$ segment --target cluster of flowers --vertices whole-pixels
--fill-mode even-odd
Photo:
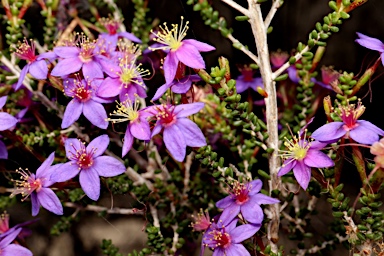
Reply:
[[[264,216],[263,209],[259,206],[262,204],[270,204],[279,203],[279,200],[270,197],[260,193],[262,186],[262,181],[258,179],[245,184],[235,180],[231,181],[232,187],[230,191],[230,195],[220,200],[216,203],[216,207],[223,210],[221,215],[214,217],[211,221],[208,213],[205,214],[201,213],[197,215],[196,222],[191,225],[195,231],[204,231],[202,242],[201,254],[202,256],[206,247],[214,250],[213,256],[224,255],[242,255],[246,256],[250,254],[241,243],[254,235],[260,229]],[[236,226],[240,219],[243,225]],[[237,216],[240,214],[240,218]]]

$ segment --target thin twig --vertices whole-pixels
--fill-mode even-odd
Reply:
[[[287,69],[291,66],[291,65],[289,62],[289,61],[284,64],[277,70],[272,74],[272,78],[273,80],[277,78],[280,75]],[[302,57],[303,53],[307,52],[310,49],[307,45],[301,52],[297,53],[296,54],[294,57],[296,61],[300,60]]]
[[[280,6],[281,8],[282,2],[281,0],[274,0],[270,10],[266,18],[265,17],[264,25],[266,29],[269,27],[272,20],[277,11],[277,10]]]
[[[246,16],[249,16],[249,10],[243,7],[232,0],[223,0],[221,1],[227,4],[233,8],[240,12]]]
[[[234,44],[241,44],[241,47],[237,49],[239,49],[240,50],[249,57],[258,65],[259,65],[259,61],[257,56],[246,48],[239,40],[234,37],[233,36],[232,34],[228,34],[227,38]]]
[[[66,207],[78,209],[85,211],[102,212],[107,212],[108,214],[112,214],[131,215],[143,215],[143,211],[139,211],[139,210],[132,208],[134,209],[118,208],[119,207],[110,208],[94,205],[90,205],[84,206],[86,207],[70,202],[65,202],[64,205]]]
[[[152,183],[146,179],[144,178],[133,169],[134,168],[128,167],[125,172],[128,177],[133,181],[135,185],[137,184],[141,185],[142,184],[146,184],[147,188],[152,191],[154,188]]]

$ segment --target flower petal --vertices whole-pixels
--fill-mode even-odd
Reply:
[[[375,142],[379,140],[379,134],[384,136],[384,131],[379,128],[371,123],[367,121],[361,120],[356,121],[359,125],[352,130],[350,132],[350,137],[358,143],[371,145]]]
[[[288,173],[293,168],[294,168],[297,163],[297,161],[292,159],[293,158],[288,158],[290,159],[285,160],[283,164],[278,173],[278,175],[279,177],[284,175]]]
[[[384,44],[379,40],[375,38],[370,37],[360,33],[357,33],[357,34],[360,38],[355,40],[355,42],[356,42],[364,47],[369,48],[367,49],[375,50],[381,52],[383,52],[384,50]]]
[[[131,134],[136,138],[142,140],[150,140],[151,136],[151,134],[150,127],[148,122],[144,120],[144,121],[138,118],[138,119],[134,121],[129,124]]]
[[[312,133],[311,137],[321,142],[325,142],[337,140],[346,134],[346,129],[345,131],[343,127],[344,123],[342,122],[332,122],[322,126],[316,130]]]
[[[106,129],[107,128],[109,123],[108,123],[107,119],[108,117],[106,111],[101,103],[98,103],[92,100],[88,100],[90,101],[85,102],[83,106],[83,113],[86,118],[94,125],[102,129]]]
[[[80,49],[74,46],[55,46],[53,50],[56,55],[62,58],[68,58],[75,57],[79,56],[80,52]]]
[[[170,51],[166,57],[164,61],[163,67],[165,80],[166,80],[166,84],[169,84],[173,81],[177,71],[178,63],[179,62],[174,51]]]
[[[47,188],[42,188],[37,192],[37,196],[39,201],[43,208],[57,215],[62,215],[63,213],[63,208],[61,203],[58,197],[57,196],[51,189]]]
[[[79,172],[80,171],[78,166],[72,162],[67,162],[59,167],[55,172],[51,174],[50,180],[54,182],[64,182],[69,180],[76,176]]]
[[[6,145],[0,140],[0,159],[8,159],[8,153]]]
[[[142,43],[142,41],[131,33],[124,31],[123,32],[119,32],[118,35],[119,36],[123,37],[131,41],[138,43]]]
[[[229,233],[231,237],[232,242],[235,243],[240,243],[245,240],[251,237],[259,230],[261,226],[259,225],[244,224],[244,225],[239,226],[234,229]]]
[[[129,126],[128,126],[126,130],[126,131],[123,142],[122,151],[122,157],[123,157],[131,150],[133,143],[134,140],[132,134],[131,134]]]
[[[78,120],[80,116],[83,111],[83,103],[75,99],[72,99],[68,104],[65,110],[61,125],[62,129],[68,128],[71,125],[76,121]]]
[[[205,137],[202,132],[200,128],[193,122],[187,118],[179,118],[175,124],[177,126],[184,136],[184,139],[187,146],[194,147],[201,147],[207,145]]]
[[[28,64],[24,66],[20,73],[18,81],[16,85],[15,90],[16,91],[20,88],[24,80],[24,79],[28,72],[30,67],[30,64]]]
[[[187,117],[198,112],[203,108],[204,108],[205,104],[201,102],[195,102],[197,103],[183,104],[177,105],[174,110],[174,113],[178,118],[183,117]]]
[[[82,67],[83,74],[85,78],[85,79],[90,80],[97,78],[103,78],[103,72],[100,65],[95,61],[89,61],[91,62],[84,63]]]
[[[47,64],[45,60],[37,60],[30,64],[29,73],[36,79],[45,79],[47,78],[48,70]]]
[[[223,225],[225,226],[235,219],[235,218],[240,212],[241,206],[235,203],[228,206],[228,207],[224,209],[220,217],[220,221],[221,220]]]
[[[296,179],[300,186],[305,190],[307,189],[311,176],[311,168],[307,166],[301,161],[297,161],[297,163],[295,167],[293,168],[293,172]]]
[[[104,134],[104,135],[99,136],[94,139],[90,142],[86,148],[86,151],[89,152],[93,151],[93,158],[95,158],[102,155],[108,147],[110,140],[108,135]]]
[[[185,140],[183,134],[177,126],[173,125],[172,125],[165,128],[163,134],[163,139],[166,147],[175,160],[181,162],[184,160],[186,153],[186,145]]]
[[[96,94],[101,97],[113,97],[118,96],[122,88],[122,85],[119,78],[113,78],[107,77],[101,84],[99,88],[98,89]]]
[[[1,253],[3,249],[4,248],[6,247],[13,242],[20,233],[22,230],[22,228],[16,228],[18,229],[12,228],[10,229],[4,233],[1,234],[0,248],[1,252],[0,250]]]
[[[92,167],[86,170],[83,170],[80,172],[79,179],[81,186],[86,195],[91,199],[95,201],[99,200],[100,192],[100,179],[98,174],[96,170],[95,171]]]
[[[192,85],[192,80],[188,80],[184,81],[180,81],[174,84],[171,88],[172,92],[182,94],[186,93],[191,87]]]
[[[32,216],[36,216],[39,212],[40,208],[40,204],[38,198],[37,199],[37,195],[34,191],[31,195],[31,199],[32,211]]]
[[[18,120],[16,118],[9,114],[4,112],[0,112],[0,131],[3,131],[9,129],[13,127],[17,124]]]
[[[263,184],[261,180],[259,179],[255,179],[257,180],[254,180],[248,183],[247,185],[250,190],[248,194],[249,195],[251,196],[257,194],[261,189]]]
[[[281,201],[277,199],[263,194],[261,193],[259,193],[251,197],[251,200],[253,200],[257,202],[257,204],[273,204],[278,203]]]
[[[1,250],[1,255],[4,256],[13,256],[11,255],[18,256],[33,256],[32,252],[26,248],[17,244],[11,244]]]
[[[247,220],[249,223],[258,225],[261,224],[264,218],[264,214],[262,209],[258,203],[258,200],[257,202],[253,196],[252,198],[250,198],[248,202],[247,202],[241,206],[241,212],[245,220]]]
[[[249,82],[247,82],[243,81],[243,77],[241,74],[236,80],[236,89],[237,93],[241,93],[245,91],[246,90],[251,87],[251,83]]]
[[[226,254],[219,254],[217,255],[224,256],[222,255],[231,256],[251,256],[250,254],[242,244],[231,244],[230,246],[226,248],[225,253]],[[216,249],[215,250],[216,252]]]
[[[78,72],[81,68],[83,64],[78,57],[73,57],[71,58],[63,59],[58,62],[51,72],[51,75],[54,76],[64,76],[68,75],[72,73]]]
[[[334,164],[333,160],[328,157],[327,155],[322,152],[318,150],[315,150],[309,149],[304,159],[303,160],[306,166],[321,168],[330,167],[334,166]]]
[[[50,177],[45,177],[44,175],[48,170],[53,162],[55,156],[55,152],[52,152],[41,165],[36,171],[36,178],[48,178]]]
[[[96,158],[95,157],[94,162],[92,168],[96,170],[99,176],[106,177],[113,177],[121,174],[125,172],[126,168],[125,168],[124,164],[115,158],[110,156],[101,156]]]
[[[152,101],[155,101],[162,97],[165,92],[170,88],[172,84],[168,84],[166,83],[164,84],[158,88],[155,94],[152,99]]]
[[[81,150],[82,146],[83,146],[82,142],[78,139],[73,138],[70,138],[66,139],[64,144],[66,152],[67,159],[68,157],[70,160],[73,154],[72,152],[74,151]]]
[[[182,43],[182,44],[175,52],[176,55],[179,61],[180,61],[187,66],[196,69],[203,69],[205,68],[205,64],[203,59],[197,48],[189,44]]]
[[[3,96],[1,97],[0,98],[0,108],[3,108],[6,103],[7,100],[7,96]]]
[[[231,197],[233,196],[228,196],[222,199],[217,202],[216,203],[216,207],[222,209],[224,209],[230,206],[230,205],[235,203],[235,200]]]
[[[208,44],[192,39],[186,39],[182,41],[184,45],[185,44],[186,44],[194,46],[198,51],[202,52],[206,52],[211,51],[216,49],[216,48]]]

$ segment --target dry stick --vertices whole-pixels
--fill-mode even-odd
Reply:
[[[70,202],[65,202],[64,205],[66,207],[73,208],[85,211],[102,212],[106,212],[110,214],[132,215],[143,215],[143,211],[140,211],[136,209],[130,209],[114,207],[115,208],[110,208],[94,205],[88,205],[84,207],[80,205]]]
[[[265,28],[268,28],[274,16],[277,11],[277,10],[280,6],[281,8],[282,2],[281,0],[274,0],[270,10],[266,18],[265,19],[264,24]]]
[[[267,128],[269,135],[267,142],[267,147],[274,149],[274,153],[269,158],[269,167],[271,179],[269,183],[270,187],[270,194],[272,190],[280,190],[280,180],[277,175],[280,165],[280,160],[277,154],[278,148],[278,114],[276,94],[275,83],[270,63],[268,46],[267,41],[267,35],[260,6],[255,0],[248,0],[249,10],[249,21],[251,25],[256,44],[260,65],[259,65],[261,74],[268,96],[265,100],[266,108],[266,114]],[[280,222],[280,204],[272,204],[269,208],[272,218],[268,227],[268,239],[270,242],[271,248],[274,253],[277,253],[278,249],[277,245],[278,239],[278,234]]]
[[[249,16],[249,10],[243,7],[232,0],[223,0],[221,1],[227,4],[233,8],[240,12],[246,16]]]

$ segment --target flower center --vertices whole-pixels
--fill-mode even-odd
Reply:
[[[210,232],[212,237],[213,243],[212,245],[215,247],[227,248],[231,243],[231,238],[229,234],[225,232],[225,229],[222,229],[218,230],[214,230],[211,232]]]
[[[239,205],[241,205],[247,202],[249,199],[248,192],[249,194],[250,189],[249,187],[235,180],[232,190],[233,197],[234,195],[236,199],[236,203]]]
[[[93,148],[89,151],[87,151],[85,146],[81,141],[80,144],[80,148],[75,148],[73,144],[71,144],[73,151],[70,151],[71,156],[69,158],[70,160],[74,160],[80,169],[86,169],[90,168],[93,164],[94,163],[93,158],[94,153],[96,152],[97,148]]]
[[[28,42],[25,38],[23,43],[19,43],[18,47],[16,50],[16,55],[21,59],[25,60],[29,62],[33,62],[35,61],[37,57],[35,54],[35,46],[32,40],[31,39],[31,44],[30,46]]]
[[[245,82],[249,82],[253,81],[253,71],[252,69],[248,67],[243,67],[245,68],[241,70],[242,76],[243,74],[243,79]]]
[[[87,102],[90,98],[91,100],[92,92],[92,88],[90,82],[91,81],[80,80],[82,81],[76,80],[72,81],[74,83],[67,81],[66,89],[65,93],[69,96],[75,98],[80,101],[83,102]]]
[[[186,36],[189,22],[187,20],[185,24],[183,24],[184,18],[185,17],[181,17],[181,23],[180,28],[178,24],[172,24],[172,29],[169,29],[166,24],[167,23],[162,24],[165,26],[158,26],[160,27],[160,31],[156,33],[154,33],[151,29],[151,33],[155,35],[154,41],[155,41],[161,44],[166,45],[165,46],[153,48],[149,46],[149,49],[154,50],[159,50],[157,49],[166,50],[166,49],[177,50],[182,44],[182,39]]]
[[[338,110],[339,108],[339,116],[342,120],[344,124],[343,128],[348,131],[353,129],[358,126],[357,121],[360,116],[364,113],[365,109],[366,108],[362,105],[360,99],[357,104],[358,105],[352,104],[347,103],[349,104],[347,106],[343,106],[339,105]]]
[[[141,63],[137,65],[135,65],[135,60],[137,59],[133,59],[130,63],[126,62],[129,60],[127,58],[123,58],[122,60],[121,58],[120,66],[121,70],[119,74],[118,73],[121,83],[127,88],[129,84],[133,83],[137,84],[141,86],[143,85],[142,77],[150,74],[149,71],[142,68],[139,67],[141,67]]]
[[[132,100],[128,99],[120,103],[116,101],[117,105],[117,110],[115,110],[109,115],[112,116],[116,116],[121,118],[114,118],[116,119],[108,118],[108,121],[112,121],[114,123],[124,122],[127,121],[132,121],[130,122],[137,120],[139,116],[139,110],[138,112],[139,106],[139,100],[135,100],[132,104]]]
[[[122,23],[122,20],[114,20],[110,18],[101,18],[99,21],[101,25],[103,25],[110,35],[114,35],[116,34],[120,24]]]
[[[171,125],[175,123],[177,119],[175,114],[173,113],[174,111],[174,107],[173,105],[165,104],[160,105],[162,106],[155,108],[157,109],[156,118],[160,121],[162,125],[167,126]]]
[[[286,137],[285,140],[284,145],[286,146],[288,150],[286,150],[288,151],[280,150],[282,158],[287,159],[291,158],[297,160],[302,160],[306,157],[309,147],[310,149],[311,144],[307,140],[299,138],[294,136],[293,139],[289,140]],[[299,136],[300,138],[300,133]],[[305,134],[304,137],[305,139]]]
[[[34,174],[32,174],[28,171],[29,170],[25,171],[21,168],[15,172],[19,173],[21,175],[20,180],[15,181],[16,189],[12,192],[11,196],[12,196],[19,194],[23,194],[21,195],[25,198],[21,199],[24,200],[34,191],[38,192],[41,189],[43,181],[41,178],[36,179]]]
[[[80,51],[79,57],[82,62],[86,63],[91,61],[93,56],[94,56],[94,50],[96,46],[96,42],[95,41],[91,41],[84,35],[80,35],[79,39]]]

